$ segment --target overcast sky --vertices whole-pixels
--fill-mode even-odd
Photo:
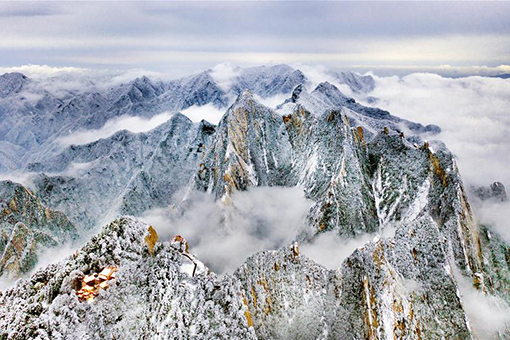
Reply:
[[[137,68],[181,75],[204,69],[225,61],[240,65],[255,65],[275,63],[320,64],[342,68],[357,66],[379,70],[399,68],[432,67],[447,65],[466,67],[481,65],[492,67],[510,64],[510,2],[289,2],[83,2],[0,2],[0,68],[32,64],[102,68],[129,69]]]

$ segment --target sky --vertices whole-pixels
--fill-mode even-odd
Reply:
[[[64,67],[123,69],[142,69],[178,76],[188,75],[223,62],[229,62],[243,66],[279,63],[298,63],[370,70],[386,75],[396,73],[408,73],[422,69],[454,74],[470,72],[473,66],[485,66],[490,69],[502,65],[510,65],[510,2],[253,2],[230,1],[226,2],[0,2],[0,68],[34,64]]]

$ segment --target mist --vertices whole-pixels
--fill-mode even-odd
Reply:
[[[510,307],[506,301],[499,297],[485,294],[474,288],[470,280],[461,274],[460,270],[453,266],[454,270],[453,272],[459,288],[464,309],[467,315],[471,325],[476,335],[481,339],[488,339],[493,337],[500,332],[504,332],[507,327],[510,327]]]
[[[198,106],[194,105],[180,112],[185,115],[194,122],[200,122],[201,120],[205,120],[213,124],[218,124],[225,113],[226,109],[219,109],[211,103],[202,106]]]
[[[305,198],[302,189],[295,187],[290,188],[280,187],[255,187],[243,192],[235,192],[232,196],[232,205],[227,205],[219,200],[215,202],[213,196],[205,193],[195,192],[189,193],[186,200],[180,203],[183,192],[174,196],[177,205],[173,205],[168,208],[151,210],[139,217],[143,221],[153,226],[156,230],[161,241],[169,241],[175,234],[180,234],[188,241],[191,253],[195,254],[213,271],[218,274],[231,273],[245,261],[247,257],[263,250],[277,249],[292,242],[305,223],[305,218],[313,202]]]
[[[302,244],[300,248],[303,254],[317,263],[322,265],[328,269],[333,270],[340,268],[345,259],[351,255],[355,250],[364,246],[371,241],[375,241],[381,237],[386,238],[394,236],[396,228],[388,226],[379,233],[369,234],[362,235],[356,238],[343,238],[341,237],[333,231],[321,234],[309,243]]]
[[[488,185],[497,180],[508,186],[510,182],[510,173],[508,169],[510,165],[510,96],[510,80],[497,78],[473,77],[452,79],[433,74],[412,74],[404,77],[375,77],[377,87],[369,95],[379,99],[373,105],[389,111],[394,115],[424,124],[436,124],[442,128],[442,132],[433,138],[443,141],[456,156],[463,179],[470,185]]]
[[[64,146],[87,144],[103,138],[107,138],[111,136],[116,132],[122,130],[127,130],[135,133],[146,132],[151,130],[162,124],[171,118],[172,114],[168,112],[164,112],[149,119],[147,119],[135,116],[123,116],[114,118],[106,122],[104,126],[99,129],[89,130],[81,130],[59,138],[56,142]]]

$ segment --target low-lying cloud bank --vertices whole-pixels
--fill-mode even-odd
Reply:
[[[149,131],[169,120],[173,114],[165,112],[148,119],[134,116],[123,116],[112,119],[106,122],[102,128],[93,130],[80,130],[58,139],[57,142],[64,146],[67,146],[72,144],[76,145],[87,144],[100,139],[110,137],[117,131],[126,130],[136,133],[145,132]]]
[[[395,228],[391,226],[388,226],[379,233],[373,234],[366,234],[353,239],[349,239],[343,238],[334,232],[325,233],[321,234],[310,243],[301,245],[302,253],[309,258],[329,269],[334,270],[340,268],[344,260],[352,254],[356,249],[364,246],[369,242],[381,237],[386,238],[394,236]]]
[[[225,113],[226,109],[220,109],[216,107],[211,103],[202,106],[198,106],[194,105],[180,112],[185,115],[194,122],[200,122],[201,120],[205,120],[213,124],[218,124]]]
[[[503,332],[510,327],[510,307],[506,301],[499,297],[488,295],[474,288],[470,280],[462,275],[459,270],[454,267],[454,275],[459,288],[464,308],[475,334],[481,339],[492,339]]]
[[[506,243],[510,245],[510,201],[502,202],[489,201],[481,202],[475,199],[472,204],[475,208],[476,216],[480,222],[489,226],[491,230],[497,233]]]
[[[245,192],[235,192],[232,196],[232,205],[226,205],[219,201],[214,201],[212,195],[196,192],[189,194],[185,202],[179,203],[181,195],[176,195],[175,200],[180,207],[174,206],[164,209],[157,209],[146,212],[140,219],[152,225],[157,230],[160,240],[170,240],[175,234],[180,234],[188,241],[191,252],[195,254],[215,272],[219,274],[231,272],[241,265],[248,257],[259,251],[279,248],[291,243],[305,223],[305,218],[313,202],[305,198],[302,189],[295,187],[291,188],[279,187],[254,187]]]

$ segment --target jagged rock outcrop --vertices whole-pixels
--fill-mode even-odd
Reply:
[[[507,196],[505,186],[500,182],[494,182],[488,187],[475,187],[471,188],[474,195],[478,198],[483,201],[489,200],[493,200],[502,202],[507,201]]]
[[[436,134],[441,131],[439,127],[435,125],[430,125],[424,126],[418,123],[408,121],[392,115],[387,111],[376,108],[364,106],[358,103],[352,98],[345,95],[334,85],[328,82],[321,82],[313,91],[308,93],[303,85],[300,85],[295,88],[290,98],[276,108],[283,114],[291,114],[299,103],[308,110],[316,115],[320,115],[327,110],[337,109],[342,106],[346,109],[344,113],[348,116],[351,126],[361,126],[365,129],[367,134],[374,134],[386,127],[398,132],[402,131],[403,126],[417,134],[429,133],[430,134]]]
[[[286,130],[281,117],[268,108],[255,101],[251,93],[245,91],[238,97],[236,101],[228,110],[222,119],[219,125],[210,149],[205,157],[204,162],[200,164],[200,169],[196,178],[197,186],[202,190],[211,192],[218,198],[223,198],[230,195],[234,190],[245,190],[251,186],[266,186],[285,185],[285,175],[290,167],[290,144],[288,140]]]
[[[29,163],[39,162],[60,152],[62,147],[58,142],[59,138],[68,136],[77,131],[102,128],[108,121],[121,116],[136,116],[149,118],[164,111],[177,112],[193,106],[201,106],[211,104],[218,108],[226,108],[238,94],[247,89],[264,98],[290,93],[297,85],[309,82],[304,73],[287,65],[276,65],[247,68],[235,68],[235,75],[227,84],[216,78],[214,70],[208,70],[195,75],[168,81],[160,81],[143,76],[126,83],[107,88],[100,82],[105,80],[100,78],[69,79],[65,76],[46,79],[30,79],[19,73],[11,73],[0,76],[0,143],[4,157],[0,159],[0,173],[23,168]],[[347,84],[355,90],[369,83],[369,78],[351,73],[346,78],[339,73],[338,82]],[[69,89],[59,84],[60,80],[64,82],[80,83],[79,89]]]
[[[200,263],[194,276],[185,266],[186,257],[167,240],[149,243],[150,226],[125,216],[109,224],[80,250],[64,261],[41,270],[0,295],[0,333],[8,339],[43,338],[156,338],[281,339],[297,338],[334,339],[381,339],[385,338],[414,339],[473,338],[448,260],[442,248],[438,246],[439,231],[431,218],[423,216],[414,223],[398,227],[394,238],[376,239],[349,256],[338,270],[328,270],[301,255],[297,245],[253,255],[235,273],[220,280]],[[97,296],[87,302],[79,299],[77,292],[83,277],[108,267],[117,268],[116,279],[109,281],[109,287],[98,292]]]
[[[280,250],[260,253],[251,257],[234,274],[242,282],[257,335],[261,339],[343,339],[347,338],[360,339],[436,339],[449,338],[470,339],[472,335],[457,289],[455,280],[444,251],[437,246],[440,237],[438,229],[430,217],[422,217],[413,223],[399,227],[394,238],[374,240],[348,257],[337,271],[329,271],[311,261],[297,251],[295,246]]]
[[[8,181],[1,181],[0,187],[0,276],[5,275],[11,278],[16,278],[31,271],[36,263],[40,252],[47,249],[70,243],[78,238],[76,229],[63,213],[48,208],[28,189],[19,184]]]

